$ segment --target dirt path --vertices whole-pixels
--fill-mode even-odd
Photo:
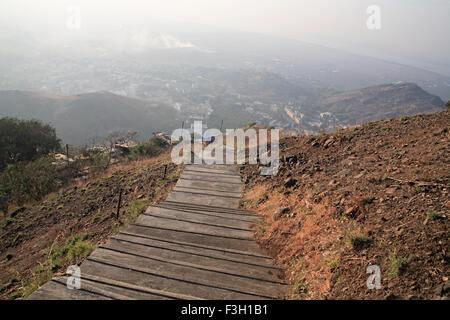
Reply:
[[[240,175],[230,166],[202,166],[192,165],[186,167],[175,188],[170,194],[165,202],[148,208],[128,229],[111,238],[108,243],[99,247],[81,265],[81,290],[71,290],[66,287],[67,277],[55,278],[32,294],[28,299],[274,299],[283,298],[287,286],[278,277],[280,270],[273,265],[272,259],[261,250],[254,239],[253,225],[258,218],[255,214],[238,209],[242,187]]]

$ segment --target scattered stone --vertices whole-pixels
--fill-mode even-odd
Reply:
[[[340,183],[336,180],[334,179],[330,181],[328,185],[330,186],[334,186],[339,184]]]
[[[364,172],[362,172],[353,177],[356,179],[357,179],[361,178],[364,174]]]
[[[348,208],[344,211],[345,215],[352,217],[354,217],[358,211],[358,207],[356,206],[352,206]]]
[[[334,143],[334,138],[332,137],[330,138],[329,139],[325,141],[324,146],[325,148],[329,148],[327,147]]]
[[[285,208],[280,208],[276,210],[273,214],[273,216],[274,220],[278,220],[279,219],[284,215],[290,212],[290,208],[288,207],[283,207]]]
[[[450,292],[450,283],[447,281],[440,284],[435,288],[434,293],[436,296],[441,297],[445,296],[446,295]]]
[[[290,177],[286,179],[285,178],[284,185],[287,188],[289,188],[295,185],[297,181],[294,178]]]
[[[391,293],[385,296],[385,300],[395,300],[397,297],[393,294]]]
[[[449,130],[446,128],[440,128],[442,129],[435,130],[433,133],[434,136],[437,136],[447,132]]]
[[[18,208],[17,209],[10,213],[10,217],[12,218],[16,216],[18,214],[25,211],[26,209],[27,208],[23,206]]]
[[[397,189],[394,187],[390,187],[392,188],[387,188],[386,191],[387,194],[391,194],[391,195],[395,193]]]

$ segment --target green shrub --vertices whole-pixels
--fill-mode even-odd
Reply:
[[[13,202],[20,205],[28,201],[39,200],[44,196],[56,190],[57,190],[58,173],[56,168],[52,163],[52,156],[45,156],[31,162],[21,162],[14,164],[10,164],[0,175],[0,194],[7,198],[10,203]]]
[[[405,257],[397,258],[394,256],[391,262],[391,270],[390,275],[394,277],[398,277],[400,275],[405,271],[407,267],[410,263],[410,259]]]
[[[349,242],[352,248],[357,250],[362,248],[366,246],[370,243],[370,239],[364,234],[360,233],[356,233],[356,234],[351,235],[349,239]]]
[[[429,212],[428,217],[433,220],[440,219],[442,218],[442,214],[438,212],[436,212],[432,210],[432,211]]]
[[[37,120],[21,120],[14,118],[5,117],[0,119],[0,170],[3,170],[9,164],[25,161],[32,161],[42,155],[46,155],[52,152],[56,152],[61,150],[61,146],[60,141],[57,137],[54,128]]]
[[[139,156],[155,156],[161,153],[162,150],[167,146],[167,142],[164,140],[156,136],[153,136],[148,142],[144,142],[139,144],[134,148],[133,149],[130,156],[131,159],[135,158]]]
[[[98,173],[103,171],[107,168],[109,159],[108,158],[108,153],[96,148],[97,149],[90,150],[89,161],[90,170],[92,174]]]

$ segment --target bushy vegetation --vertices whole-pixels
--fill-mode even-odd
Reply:
[[[56,168],[52,163],[52,156],[43,156],[34,161],[28,162],[19,162],[14,164],[10,164],[0,175],[0,194],[3,202],[15,203],[21,205],[28,201],[39,200],[47,194],[56,190],[57,189],[58,173]]]
[[[113,132],[106,138],[108,146],[89,149],[72,150],[71,159],[63,160],[56,160],[54,152],[62,152],[60,141],[55,134],[55,129],[36,120],[21,120],[13,118],[1,118],[0,123],[0,210],[7,215],[9,206],[13,204],[21,206],[27,202],[38,201],[48,194],[55,191],[62,186],[78,177],[102,172],[108,168],[111,161],[113,147],[120,141],[127,141],[136,136],[135,132],[122,133],[118,132]],[[167,145],[167,141],[155,136],[148,141],[141,143],[134,148],[128,156],[129,160],[135,160],[143,157],[159,155]]]
[[[144,142],[139,144],[134,148],[129,157],[130,159],[134,159],[137,158],[141,156],[155,156],[161,153],[161,152],[166,145],[167,147],[167,142],[164,140],[156,136],[153,136],[148,142]]]
[[[88,164],[90,168],[90,172],[94,174],[97,173],[104,171],[108,166],[110,160],[107,153],[98,148],[90,149],[87,155],[88,157],[87,164]]]
[[[389,273],[393,278],[397,277],[405,272],[406,269],[410,263],[410,259],[405,257],[396,257],[394,252],[394,254],[391,260],[391,270]]]
[[[5,169],[8,164],[24,161],[32,161],[42,155],[46,155],[49,153],[59,151],[61,148],[60,139],[56,136],[55,129],[49,125],[44,124],[37,120],[21,120],[14,118],[5,117],[0,119],[0,170]]]

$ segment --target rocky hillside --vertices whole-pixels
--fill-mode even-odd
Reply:
[[[280,143],[282,161],[278,175],[273,177],[260,177],[257,165],[247,165],[240,167],[246,183],[246,195],[241,205],[262,214],[263,221],[254,228],[260,242],[286,270],[285,277],[292,285],[291,297],[313,299],[439,299],[449,298],[449,277],[450,177],[449,110],[436,114],[397,118],[368,124],[317,136],[284,137]],[[369,290],[366,284],[368,277],[367,268],[374,265],[379,266],[381,273],[381,289]]]
[[[298,121],[302,129],[317,131],[324,130],[333,130],[337,127],[343,127],[398,117],[429,113],[434,113],[439,112],[445,109],[445,103],[437,96],[432,95],[413,83],[403,83],[399,84],[392,84],[382,85],[355,90],[336,93],[329,93],[305,102],[298,111],[295,107],[289,107],[295,114],[295,118],[299,118],[302,113],[304,118]]]
[[[334,115],[343,121],[348,121],[352,124],[361,123],[404,116],[409,116],[417,114],[438,112],[444,110],[444,103],[439,97],[430,94],[415,84],[411,83],[384,85],[372,87],[330,95],[318,100],[322,106],[322,110],[326,110]]]

